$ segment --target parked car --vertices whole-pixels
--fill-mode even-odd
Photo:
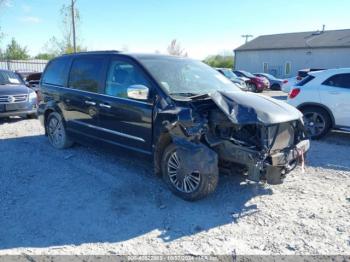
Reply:
[[[31,118],[36,116],[37,106],[37,96],[35,92],[31,89],[25,86],[20,76],[16,73],[11,71],[5,70],[0,70],[0,118],[12,116],[26,116]]]
[[[62,56],[49,62],[43,74],[40,84],[41,101],[38,109],[39,117],[52,146],[61,149],[72,146],[74,141],[102,146],[107,145],[124,148],[152,156],[155,172],[161,175],[172,192],[186,200],[196,200],[204,197],[215,190],[218,182],[219,165],[232,170],[242,170],[247,173],[247,178],[254,181],[266,181],[271,184],[281,184],[283,179],[297,164],[300,155],[309,149],[309,141],[305,135],[300,112],[286,103],[263,96],[242,91],[228,79],[212,68],[199,61],[171,56],[118,53],[114,51],[80,53]]]
[[[254,73],[255,76],[260,77],[266,78],[269,81],[270,85],[270,89],[273,90],[281,90],[283,85],[289,82],[288,81],[288,80],[283,79],[279,79],[274,76],[270,74],[264,73]]]
[[[294,106],[303,112],[305,125],[311,138],[320,138],[327,134],[330,129],[341,129],[350,131],[350,68],[343,68],[341,69],[333,69],[309,73],[306,77],[295,85],[290,92],[288,99],[288,103]]]
[[[248,91],[248,88],[245,80],[239,77],[233,73],[231,69],[225,68],[216,68],[216,70],[229,79],[234,83],[238,85],[243,91]]]
[[[41,77],[42,73],[33,73],[29,75],[26,78],[25,82],[27,86],[37,92],[39,89],[39,84]]]
[[[302,80],[306,77],[307,77],[310,72],[312,72],[321,71],[325,69],[310,68],[309,69],[305,69],[299,70],[297,76],[286,79],[287,81],[282,87],[282,91],[286,93],[289,93],[292,87]]]
[[[264,89],[269,88],[269,83],[266,79],[259,77],[255,76],[252,74],[246,71],[240,70],[235,70],[233,71],[237,76],[242,77],[250,78],[249,79],[248,87],[249,87],[251,91],[256,92],[263,92]]]

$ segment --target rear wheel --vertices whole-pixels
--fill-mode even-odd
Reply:
[[[65,123],[62,117],[59,113],[55,112],[51,112],[47,119],[45,126],[49,141],[52,146],[58,149],[63,149],[71,147],[73,145],[73,141],[69,139],[69,138],[66,133]]]
[[[321,108],[317,107],[308,107],[306,108],[301,110],[304,116],[304,124],[309,136],[313,139],[317,139],[321,138],[326,135],[329,131],[331,127],[331,119],[327,111]]]
[[[170,144],[164,151],[161,164],[162,174],[164,180],[172,192],[185,200],[192,201],[198,200],[205,197],[209,194],[215,191],[218,181],[218,174],[203,174],[195,170],[191,173],[185,174],[179,170],[181,170],[181,158],[177,155],[176,148],[175,144]]]
[[[281,90],[281,86],[277,84],[273,84],[270,88],[271,90],[280,91]]]

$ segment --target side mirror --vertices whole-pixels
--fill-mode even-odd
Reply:
[[[149,88],[143,85],[133,85],[128,88],[127,89],[127,97],[132,99],[139,100],[148,100],[149,92]]]

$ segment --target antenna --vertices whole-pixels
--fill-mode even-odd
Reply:
[[[253,37],[253,35],[245,34],[247,35],[241,35],[241,37],[245,38],[245,43],[247,43],[248,42],[250,37]]]

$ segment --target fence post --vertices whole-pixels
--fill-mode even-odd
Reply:
[[[7,64],[6,62],[7,66],[7,70],[11,70],[10,63],[10,61],[8,60],[6,60]]]

